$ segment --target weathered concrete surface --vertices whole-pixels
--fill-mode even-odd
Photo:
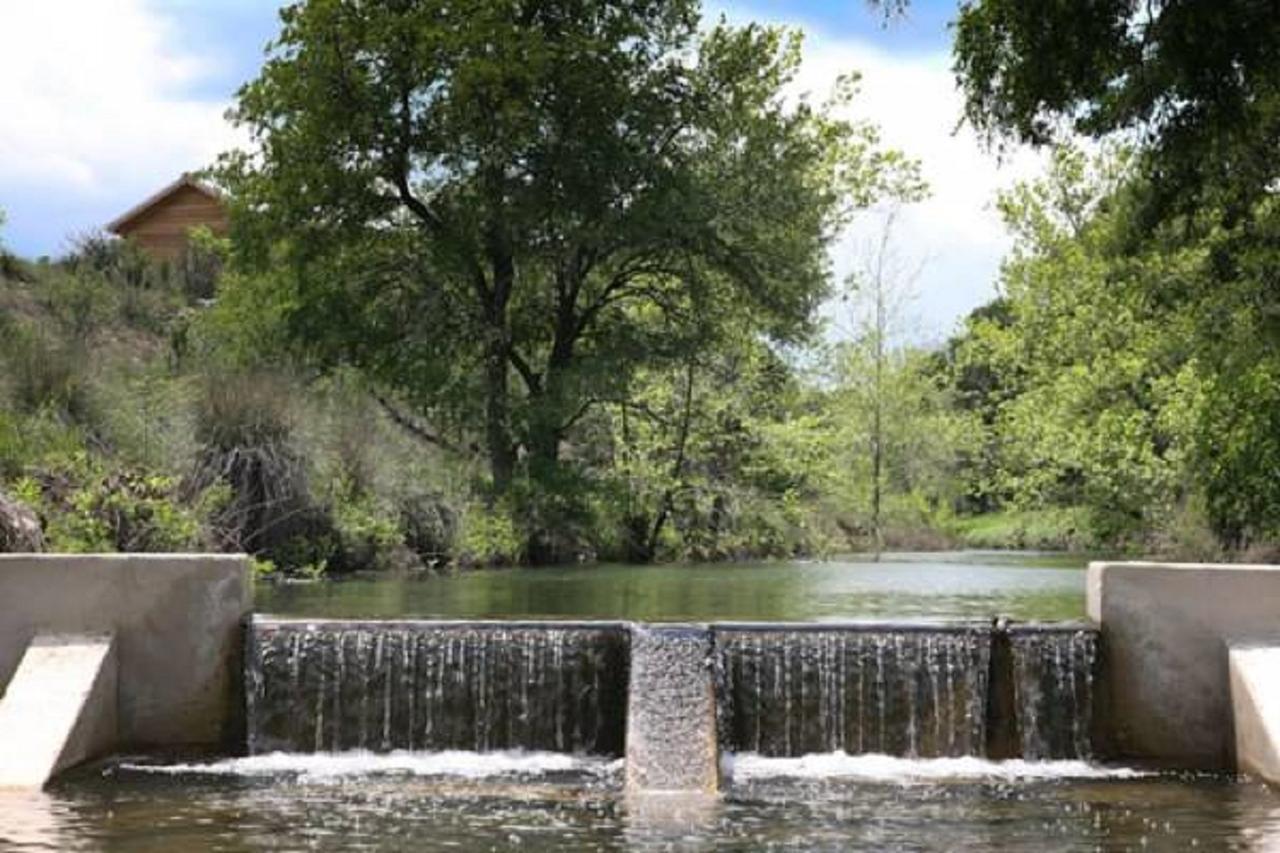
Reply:
[[[1280,646],[1260,646],[1245,644],[1234,644],[1228,650],[1228,663],[1235,738],[1237,768],[1273,784],[1280,784]]]
[[[57,772],[113,749],[117,734],[117,671],[111,635],[91,636],[41,635],[32,640],[0,703],[0,788],[40,789]]]
[[[1280,566],[1134,563],[1092,563],[1087,573],[1088,615],[1102,625],[1104,686],[1108,699],[1108,726],[1112,750],[1118,758],[1143,759],[1191,769],[1229,770],[1235,768],[1235,739],[1228,672],[1228,643],[1280,641]]]
[[[38,634],[114,634],[118,673],[118,747],[129,749],[190,745],[216,746],[232,752],[243,747],[242,623],[252,609],[252,590],[246,558],[226,555],[0,555],[0,686],[8,684],[30,640]]]
[[[636,626],[632,629],[630,678],[626,743],[626,786],[629,794],[664,794],[669,793],[713,795],[719,791],[720,775],[716,714],[717,708],[711,660],[713,635],[705,626]]]

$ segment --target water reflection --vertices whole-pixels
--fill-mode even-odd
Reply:
[[[1001,615],[1016,619],[1062,620],[1084,618],[1084,557],[990,552],[958,552],[942,554],[889,554],[880,562],[851,558],[830,561],[695,565],[632,566],[618,565],[484,571],[445,576],[404,579],[362,579],[304,584],[262,585],[258,591],[258,610],[277,614],[335,618],[593,618],[656,621],[772,620],[797,621],[891,618],[936,620],[982,618]]]
[[[676,849],[715,835],[716,829],[723,817],[724,803],[719,797],[693,792],[665,793],[645,793],[629,791],[623,800],[623,813],[625,826],[624,837],[630,845],[639,847],[656,846],[666,849]]]
[[[392,850],[416,849],[631,850],[737,850],[762,848],[857,851],[903,851],[1275,850],[1280,837],[1280,801],[1263,786],[1223,777],[1103,774],[1078,768],[1077,764],[1004,766],[969,758],[953,765],[847,756],[845,773],[789,761],[736,774],[722,800],[714,803],[637,801],[624,796],[618,763],[569,771],[559,767],[479,778],[419,775],[371,766],[333,776],[236,774],[232,772],[158,772],[126,767],[77,774],[46,795],[0,804],[0,849],[9,850]]]
[[[43,792],[35,792],[0,790],[0,850],[15,848],[27,851],[58,851],[70,849],[73,841],[67,829],[68,804],[65,800],[53,797]]]

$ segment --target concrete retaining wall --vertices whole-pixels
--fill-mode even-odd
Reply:
[[[1228,670],[1228,645],[1243,642],[1269,642],[1280,639],[1280,566],[1134,563],[1093,563],[1088,570],[1088,607],[1090,618],[1101,624],[1104,648],[1103,685],[1108,697],[1108,716],[1112,750],[1118,758],[1148,760],[1188,769],[1229,770],[1235,767],[1235,738]]]
[[[217,555],[0,555],[0,692],[9,682],[31,639],[38,634],[114,634],[118,674],[118,747],[125,749],[184,746],[209,746],[236,753],[243,749],[242,623],[251,611],[252,595],[248,563],[244,557]]]

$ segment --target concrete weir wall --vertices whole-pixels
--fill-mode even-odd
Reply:
[[[112,635],[116,676],[114,749],[136,749],[195,746],[238,752],[243,748],[242,626],[252,607],[252,590],[246,558],[222,555],[0,555],[0,700],[36,636],[75,635]]]
[[[713,643],[711,631],[703,625],[636,626],[632,628],[629,702],[626,741],[626,788],[633,794],[715,795],[720,787],[716,697],[712,666]]]
[[[1119,759],[1149,760],[1180,769],[1230,770],[1249,765],[1237,755],[1236,721],[1229,670],[1230,648],[1280,646],[1280,566],[1098,562],[1089,566],[1087,588],[1089,616],[1101,626],[1104,652],[1102,668],[1111,752]],[[1253,664],[1248,671],[1238,668],[1236,696],[1241,696],[1241,677],[1259,679]],[[1280,670],[1270,674],[1270,680],[1280,682]]]

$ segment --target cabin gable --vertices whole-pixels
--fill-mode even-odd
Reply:
[[[225,235],[230,224],[225,204],[216,192],[184,178],[108,226],[108,230],[135,243],[154,258],[161,260],[176,261],[184,254],[192,228],[205,227],[219,235]]]

